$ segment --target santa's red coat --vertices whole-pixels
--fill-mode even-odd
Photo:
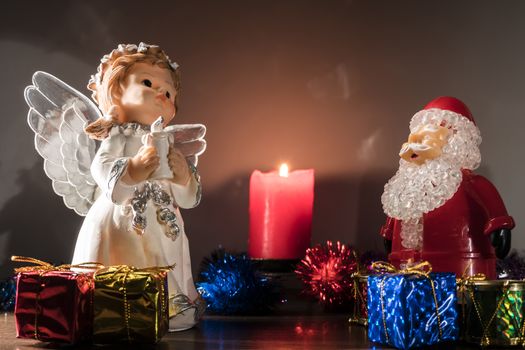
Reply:
[[[484,273],[490,279],[496,278],[496,258],[490,240],[490,233],[501,228],[511,229],[515,226],[513,218],[509,216],[502,200],[495,187],[487,179],[468,170],[463,170],[463,179],[456,193],[443,205],[423,215],[423,243],[421,251],[404,248],[401,244],[401,221],[389,217],[380,232],[383,237],[392,241],[392,251],[389,257],[392,264],[398,267],[409,260],[416,261],[429,261],[432,266],[432,270],[436,272],[452,272],[460,276],[466,274]]]

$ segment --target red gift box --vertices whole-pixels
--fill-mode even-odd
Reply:
[[[71,266],[66,265],[55,267],[47,263],[32,259],[17,259],[13,257],[13,261],[31,261],[40,265],[17,269],[18,274],[15,313],[16,329],[18,338],[26,338],[37,339],[42,341],[73,344],[92,339],[93,297],[94,284],[92,272],[85,273],[70,271]]]

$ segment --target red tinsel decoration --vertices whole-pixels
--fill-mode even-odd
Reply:
[[[318,245],[313,248],[307,249],[305,258],[299,263],[295,271],[298,276],[306,286],[305,292],[317,297],[320,301],[326,304],[335,305],[345,304],[352,300],[353,296],[353,283],[352,274],[358,270],[358,264],[356,255],[352,249],[337,241],[335,244],[328,240],[324,245]]]

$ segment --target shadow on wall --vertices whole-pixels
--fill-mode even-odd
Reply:
[[[362,252],[369,250],[382,251],[384,245],[378,231],[385,219],[380,200],[384,185],[392,173],[379,173],[375,174],[365,174],[353,177],[316,178],[312,236],[312,245],[328,240],[339,241],[350,244]],[[187,234],[189,239],[195,280],[202,260],[220,245],[228,251],[239,252],[247,252],[249,232],[249,174],[245,173],[232,178],[214,192],[206,192],[205,186],[202,202],[197,208],[183,211]]]
[[[365,173],[359,175],[344,177],[317,179],[315,188],[316,192],[315,198],[312,245],[328,240],[339,241],[349,244],[362,252],[366,250],[379,250],[383,249],[382,241],[378,235],[379,229],[385,219],[381,205],[380,198],[383,191],[383,187],[390,175],[375,173]]]
[[[28,256],[54,263],[69,263],[71,259],[75,242],[82,220],[74,211],[66,208],[61,198],[54,193],[50,182],[43,172],[42,161],[38,161],[29,169],[19,170],[17,178],[17,185],[22,189],[19,193],[8,200],[0,212],[0,241],[6,246],[0,247],[0,277],[12,275],[13,267],[22,266],[18,263],[14,265],[10,260],[11,255],[17,255]]]
[[[245,252],[247,248],[248,228],[248,204],[249,174],[240,174],[227,181],[212,192],[207,192],[205,179],[203,179],[203,196],[202,201],[197,208],[182,211],[185,224],[185,231],[189,240],[192,259],[192,264],[195,278],[203,257],[207,256],[220,245],[228,251],[239,252]]]

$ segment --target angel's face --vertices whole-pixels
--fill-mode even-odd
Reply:
[[[165,126],[172,120],[175,115],[175,100],[176,90],[169,70],[158,66],[147,63],[135,63],[130,69],[123,83],[121,84],[122,92],[120,99],[121,112],[118,118],[120,122],[136,122],[145,125],[151,125],[159,116],[163,116]]]

